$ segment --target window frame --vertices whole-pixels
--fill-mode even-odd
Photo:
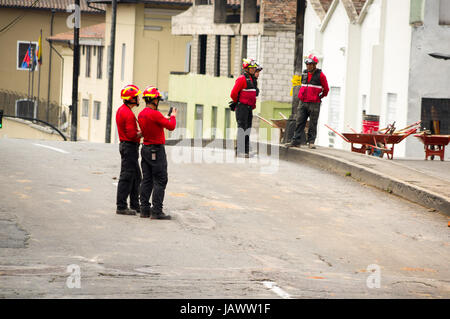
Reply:
[[[448,27],[450,27],[450,12],[443,10],[446,9],[448,7],[450,10],[450,2],[448,2],[448,0],[439,0],[439,4],[438,23],[439,26]],[[447,14],[446,18],[445,16],[446,21],[444,21],[443,13],[446,12]]]
[[[36,41],[23,41],[19,40],[17,41],[16,52],[16,70],[26,71],[30,71],[30,68],[20,68],[19,65],[19,44],[22,43],[35,45],[35,49],[37,48],[38,44],[38,42]],[[36,66],[35,71],[38,70],[39,70],[39,63],[37,63]]]
[[[18,116],[18,102],[27,101],[35,102],[34,103],[33,114],[33,118],[36,118],[37,116],[37,101],[27,98],[23,98],[21,99],[16,99],[15,102],[15,116]]]
[[[103,46],[99,46],[97,50],[97,71],[96,78],[98,79],[102,79],[103,75],[103,54],[104,48]]]
[[[81,117],[89,117],[89,101],[90,103],[89,99],[83,99],[81,100],[82,104],[81,113]],[[84,112],[85,110],[85,106],[87,107],[86,109],[86,113]],[[86,102],[88,103],[85,103]]]
[[[95,120],[100,120],[101,106],[101,101],[95,101],[94,99],[93,104],[93,111],[92,118]],[[97,107],[98,105],[98,109],[97,111]]]
[[[86,51],[85,68],[85,76],[86,78],[90,78],[91,76],[91,46],[86,46]]]

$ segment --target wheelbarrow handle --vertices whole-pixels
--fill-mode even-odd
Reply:
[[[347,138],[342,135],[326,124],[324,124],[324,125],[338,135],[345,140],[345,141],[350,143],[350,142]]]

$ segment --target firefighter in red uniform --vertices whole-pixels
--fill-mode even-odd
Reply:
[[[306,60],[304,61],[307,67],[307,69],[303,71],[302,78],[302,84],[298,96],[300,100],[300,107],[298,107],[295,131],[291,142],[285,145],[288,147],[297,147],[300,145],[301,133],[304,131],[308,116],[310,120],[307,137],[307,141],[309,148],[314,149],[316,148],[314,144],[315,142],[317,131],[317,122],[319,117],[321,101],[328,94],[329,90],[327,80],[321,69],[315,68],[319,60],[316,56],[310,54]]]
[[[140,210],[139,201],[139,197],[141,177],[141,173],[138,161],[140,140],[142,136],[137,126],[136,118],[132,110],[133,107],[139,106],[139,94],[142,92],[134,85],[128,85],[121,90],[121,97],[124,103],[118,110],[116,114],[116,121],[120,142],[119,149],[121,157],[121,170],[117,190],[117,199],[116,203],[117,207],[116,213],[126,215],[136,215]],[[128,195],[130,198],[130,210],[128,207],[127,201]]]
[[[162,115],[158,109],[159,102],[162,98],[160,93],[156,87],[149,87],[144,90],[143,95],[146,105],[143,111],[141,111],[138,117],[139,126],[140,126],[144,140],[141,152],[141,163],[143,174],[140,197],[141,207],[141,218],[149,217],[152,219],[170,219],[172,217],[163,213],[163,204],[166,186],[168,181],[166,152],[164,147],[165,141],[164,128],[173,131],[176,126],[176,118],[177,110],[174,109],[169,119]],[[152,207],[150,207],[150,196],[152,196]]]
[[[256,106],[256,80],[254,76],[257,68],[257,63],[252,59],[243,59],[243,65],[244,73],[236,79],[236,81],[230,95],[234,103],[238,103],[235,110],[236,114],[236,120],[238,128],[237,137],[237,151],[236,156],[249,158],[250,142],[250,134],[252,126],[253,110]]]

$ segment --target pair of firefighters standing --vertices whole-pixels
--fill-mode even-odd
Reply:
[[[316,149],[314,144],[317,133],[317,124],[320,111],[321,99],[328,95],[329,89],[327,80],[322,70],[317,68],[318,58],[311,54],[304,61],[306,65],[307,69],[303,71],[301,85],[298,97],[301,103],[297,109],[296,124],[293,137],[291,142],[286,144],[287,147],[299,147],[301,138],[309,117],[310,123],[306,140],[309,148]],[[257,75],[262,68],[258,69],[258,65],[253,59],[244,59],[243,64],[244,74],[238,77],[230,95],[234,104],[238,104],[235,108],[238,129],[237,140],[237,156],[249,157],[250,133],[252,125],[252,112],[256,105],[256,97],[259,91],[257,87]]]
[[[139,106],[139,95],[141,91],[134,85],[128,85],[122,89],[121,94],[124,103],[118,110],[116,114],[116,121],[120,142],[119,149],[121,157],[121,171],[117,191],[116,214],[129,215],[135,215],[140,212],[140,217],[155,219],[172,219],[163,212],[163,203],[166,185],[168,181],[166,152],[164,147],[165,141],[164,129],[175,130],[177,109],[174,109],[170,117],[165,117],[158,111],[159,101],[163,98],[156,87],[147,87],[142,93],[146,106],[139,114],[137,120],[131,108]],[[141,164],[143,176],[141,181],[141,171],[138,160],[140,141],[143,137],[143,146],[141,150]],[[130,196],[130,209],[127,201]],[[150,196],[152,196],[152,204],[150,207]],[[139,131],[137,121],[139,125]]]

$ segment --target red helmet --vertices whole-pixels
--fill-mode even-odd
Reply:
[[[162,96],[157,88],[152,86],[148,86],[143,92],[143,98],[148,97],[152,99],[157,99],[155,98],[162,99]]]
[[[128,100],[133,98],[139,95],[141,92],[137,86],[133,85],[126,85],[121,91],[121,98],[124,100]]]
[[[257,63],[254,59],[248,58],[244,58],[243,61],[243,69],[250,67],[255,67],[255,68],[257,67]]]
[[[304,63],[307,64],[313,63],[316,64],[319,62],[319,59],[315,56],[312,54],[311,53],[308,57],[308,58],[305,59]]]

